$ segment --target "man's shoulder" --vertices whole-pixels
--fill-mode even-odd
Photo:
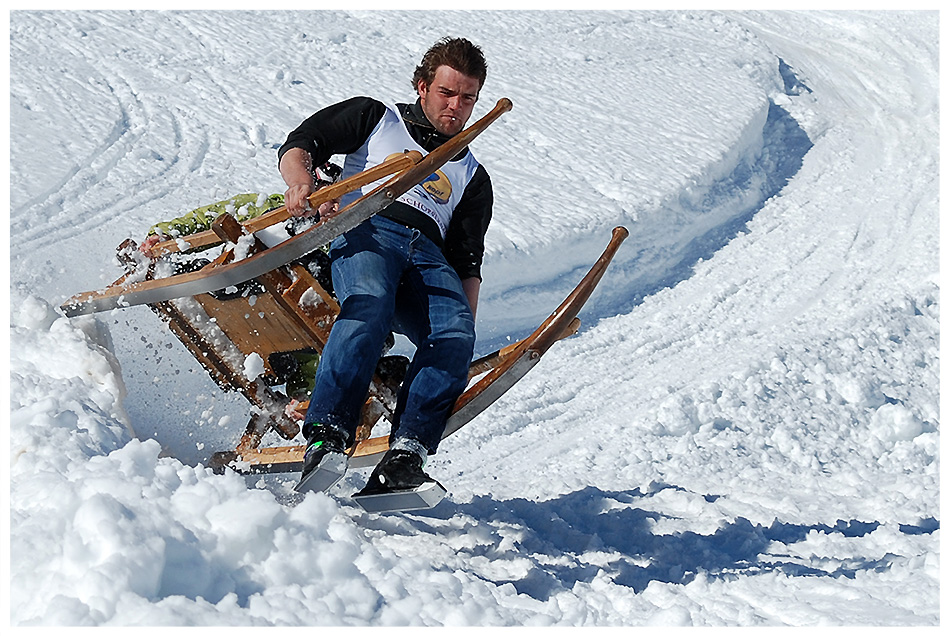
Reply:
[[[344,101],[345,103],[362,104],[369,104],[374,105],[385,106],[384,102],[376,98],[368,96],[362,95],[351,97]]]
[[[362,112],[376,112],[381,113],[388,108],[385,103],[375,98],[367,96],[354,96],[339,102],[333,106],[338,109],[355,110]]]
[[[371,132],[389,109],[383,102],[371,97],[363,96],[356,96],[343,100],[325,108],[315,115],[315,119],[323,126],[347,136],[354,134],[365,136]]]
[[[431,126],[428,122],[420,118],[419,115],[414,112],[413,104],[399,102],[395,104],[398,111],[404,120],[411,123],[420,124]]]

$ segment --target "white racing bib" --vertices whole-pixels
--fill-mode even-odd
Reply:
[[[454,210],[479,165],[469,151],[461,160],[448,162],[441,168],[396,200],[419,210],[435,221],[444,240]],[[380,164],[393,155],[400,155],[409,150],[417,150],[424,155],[429,154],[415,142],[406,128],[398,109],[390,104],[386,104],[387,111],[361,148],[346,156],[343,168],[342,179]],[[371,191],[390,177],[387,177],[344,196],[341,201],[341,209],[363,195]]]

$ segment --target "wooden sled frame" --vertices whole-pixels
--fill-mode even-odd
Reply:
[[[260,285],[254,292],[224,298],[221,294],[209,293],[148,304],[224,391],[240,391],[253,407],[252,416],[235,450],[213,454],[210,464],[216,471],[228,465],[240,470],[243,462],[233,460],[256,450],[269,430],[291,441],[300,431],[299,422],[287,412],[292,399],[270,388],[275,384],[276,374],[270,363],[271,354],[313,349],[321,353],[340,307],[304,265],[292,263],[253,279]],[[219,215],[210,230],[160,242],[150,248],[149,256],[157,257],[188,250],[205,250],[223,243],[254,242],[246,251],[251,254],[267,248],[253,237],[253,232],[290,219],[285,207],[281,207],[242,224],[228,214]],[[402,176],[421,160],[422,155],[413,150],[343,181],[325,187],[311,195],[310,203],[313,208],[390,175]],[[364,440],[380,417],[392,418],[397,387],[375,374],[362,412],[358,437]],[[117,256],[129,272],[113,283],[110,288],[125,284],[137,269],[135,242],[127,240],[117,248]],[[248,378],[245,372],[248,358],[256,353],[265,369],[262,377]],[[234,261],[234,246],[228,247],[205,268],[213,268]],[[146,280],[154,279],[154,262],[149,268]],[[306,403],[297,410],[305,411]]]
[[[157,313],[224,391],[239,390],[253,406],[250,422],[235,449],[214,454],[210,463],[217,471],[229,467],[242,472],[292,471],[301,469],[304,445],[261,448],[263,437],[271,430],[284,440],[293,440],[300,432],[299,418],[288,415],[289,398],[271,389],[276,373],[270,365],[270,354],[311,348],[321,353],[340,307],[304,266],[296,261],[380,210],[451,159],[503,113],[511,109],[511,100],[501,99],[490,113],[426,157],[412,151],[311,194],[310,204],[314,207],[392,175],[396,175],[330,218],[268,250],[253,236],[253,232],[290,218],[284,207],[242,224],[226,213],[214,222],[212,230],[158,243],[148,250],[153,258],[183,251],[202,250],[223,243],[241,244],[245,254],[238,260],[229,246],[205,268],[164,277],[156,277],[156,260],[143,269],[134,241],[127,241],[119,246],[119,258],[129,272],[104,290],[80,293],[62,304],[67,317],[145,303]],[[457,401],[448,420],[443,437],[456,432],[495,401],[531,369],[554,342],[578,331],[577,314],[599,281],[627,232],[619,226],[601,257],[558,309],[529,337],[472,363],[469,386]],[[356,443],[349,450],[351,467],[374,465],[388,449],[388,435],[370,436],[375,424],[382,420],[391,420],[399,382],[376,374],[372,379],[363,408]],[[252,355],[258,355],[264,366],[263,376],[248,378],[244,367]],[[208,292],[222,286],[226,292],[238,284],[245,289],[244,294]],[[243,284],[251,279],[258,287],[252,292]],[[297,417],[306,411],[307,403],[296,406]]]
[[[224,391],[238,390],[252,404],[253,412],[246,429],[234,451],[212,456],[211,466],[218,469],[226,457],[256,448],[267,432],[273,430],[282,438],[291,440],[300,432],[300,425],[285,411],[290,399],[271,388],[275,374],[269,363],[271,354],[312,348],[321,353],[339,309],[335,300],[302,264],[290,264],[267,273],[255,279],[264,290],[225,299],[209,293],[148,304]],[[236,244],[247,236],[255,243],[247,250],[249,254],[265,248],[251,233],[291,218],[283,206],[242,224],[226,213],[217,218],[210,230],[156,244],[150,250],[150,256],[155,257],[187,250],[204,250],[225,243]],[[423,158],[419,152],[408,152],[343,181],[325,187],[310,196],[310,205],[315,207],[390,175],[402,176]],[[391,411],[392,389],[375,378],[363,419]],[[129,272],[113,283],[110,288],[121,286],[137,271],[136,244],[128,239],[117,248],[117,256]],[[265,372],[262,378],[248,378],[244,370],[248,357],[254,354],[260,356]],[[232,246],[226,249],[205,268],[213,268],[230,262],[235,258]],[[155,262],[148,269],[145,280],[154,279]]]

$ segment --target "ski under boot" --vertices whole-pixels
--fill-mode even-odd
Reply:
[[[346,441],[342,432],[335,428],[320,425],[315,427],[310,437],[307,449],[304,456],[304,463],[301,478],[294,490],[298,492],[326,492],[342,479],[347,469],[348,458],[345,453],[346,447]]]
[[[424,459],[418,453],[399,448],[394,448],[389,450],[371,475],[367,485],[352,498],[367,512],[380,512],[425,509],[435,506],[445,496],[446,491],[441,484],[423,472]]]

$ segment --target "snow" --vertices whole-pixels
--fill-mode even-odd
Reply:
[[[878,626],[939,624],[939,459],[938,14],[934,12],[425,12],[268,12],[16,11],[10,19],[10,243],[9,612],[12,625],[173,625]],[[142,306],[68,320],[54,308],[74,293],[105,286],[119,275],[113,249],[127,236],[140,240],[153,223],[237,193],[282,191],[275,151],[288,131],[320,106],[357,94],[408,101],[411,72],[422,50],[444,34],[463,34],[484,47],[491,68],[476,117],[507,96],[515,108],[474,143],[474,152],[492,173],[496,196],[477,325],[479,355],[522,336],[549,313],[601,252],[616,224],[632,232],[582,316],[581,333],[560,343],[496,405],[442,444],[427,469],[451,490],[448,498],[428,513],[365,514],[345,496],[362,485],[367,471],[353,471],[329,495],[292,493],[293,476],[214,475],[205,467],[212,452],[235,446],[250,410],[236,393],[222,393],[156,316]]]

